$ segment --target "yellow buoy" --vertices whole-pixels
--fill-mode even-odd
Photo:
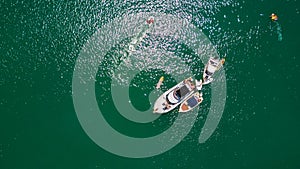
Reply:
[[[156,89],[159,89],[162,84],[164,80],[164,76],[160,77],[160,78],[156,86]]]

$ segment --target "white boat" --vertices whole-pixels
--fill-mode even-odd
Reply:
[[[154,105],[154,108],[153,113],[163,114],[168,112],[172,110],[178,106],[180,104],[187,98],[195,92],[195,83],[194,85],[193,80],[191,77],[182,81],[164,93],[157,99]]]
[[[204,69],[203,78],[203,85],[208,84],[213,81],[213,78],[212,77],[215,72],[219,69],[222,64],[220,62],[219,58],[210,58]]]
[[[190,111],[196,107],[201,103],[202,103],[203,100],[202,93],[197,92],[193,94],[189,97],[182,103],[181,104],[179,108],[179,112],[183,112],[184,113]]]

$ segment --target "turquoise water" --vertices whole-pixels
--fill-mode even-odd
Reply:
[[[1,131],[0,142],[0,167],[4,169],[16,168],[20,169],[35,168],[171,168],[209,168],[277,168],[296,169],[300,167],[298,159],[300,155],[299,114],[299,55],[296,49],[299,45],[299,2],[289,0],[277,2],[269,1],[187,1],[83,1],[56,1],[1,1],[0,38],[0,68],[1,72],[0,81],[1,90],[0,105],[0,126]],[[129,14],[137,14],[144,12],[157,12],[176,16],[189,22],[199,29],[208,37],[221,57],[226,56],[226,62],[224,68],[226,75],[227,95],[224,113],[216,131],[204,144],[199,144],[198,138],[209,111],[211,95],[211,85],[203,87],[204,99],[195,123],[187,136],[179,144],[169,151],[154,157],[137,159],[126,158],[109,153],[91,140],[80,124],[74,108],[72,96],[72,79],[76,60],[89,38],[114,19]],[[132,137],[143,138],[157,135],[168,129],[179,115],[174,110],[152,122],[143,124],[132,122],[120,115],[113,102],[110,91],[111,76],[108,72],[118,66],[111,59],[122,45],[130,41],[130,36],[109,50],[97,72],[95,86],[96,100],[106,120],[116,131]],[[201,78],[204,66],[187,44],[182,43],[172,36],[156,36],[155,32],[149,33],[137,48],[137,54],[131,57],[135,57],[149,49],[166,52],[170,58],[180,58],[188,65],[195,78]],[[129,94],[132,105],[139,111],[144,111],[152,107],[148,97],[161,76],[165,76],[165,82],[161,91],[165,91],[176,83],[175,79],[167,72],[161,69],[146,69],[137,74],[129,84]],[[270,21],[269,16],[273,11],[280,17],[277,22]],[[126,81],[126,75],[116,79],[119,82]],[[116,35],[111,35],[113,41]],[[162,59],[158,54],[157,59]],[[176,22],[173,28],[177,28]]]

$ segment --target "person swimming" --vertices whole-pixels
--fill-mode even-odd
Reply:
[[[282,30],[280,25],[278,21],[277,23],[278,19],[278,16],[274,13],[273,12],[270,16],[271,21],[275,23],[275,27],[274,25],[273,27],[271,23],[270,28],[272,31],[274,28],[278,36],[278,41],[282,41],[283,37],[282,36]]]
[[[154,23],[154,18],[150,17],[152,18],[150,18],[147,20],[146,21],[147,25],[148,24]]]
[[[278,16],[274,13],[273,12],[270,16],[271,20],[273,21],[277,21],[278,20]]]

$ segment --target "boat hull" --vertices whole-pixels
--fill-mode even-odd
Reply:
[[[187,98],[194,93],[194,89],[192,89],[182,98],[177,102],[179,103],[173,104],[166,104],[168,101],[168,94],[172,94],[174,91],[174,90],[184,86],[185,85],[186,85],[185,81],[188,80],[193,79],[191,78],[187,78],[176,85],[174,86],[170,89],[161,95],[156,101],[154,105],[153,113],[162,114],[167,113],[174,109],[179,105]],[[165,107],[169,106],[168,107],[168,108]]]
[[[213,80],[213,78],[212,77],[217,70],[218,68],[219,60],[216,60],[212,58],[210,58],[204,69],[203,76],[203,85],[211,83]]]
[[[179,108],[179,112],[180,112],[184,113],[192,110],[200,104],[202,103],[203,99],[200,93],[198,92],[195,93],[190,96],[183,102],[181,104]],[[189,104],[189,101],[192,99],[194,98],[196,102],[191,106],[191,104]]]

